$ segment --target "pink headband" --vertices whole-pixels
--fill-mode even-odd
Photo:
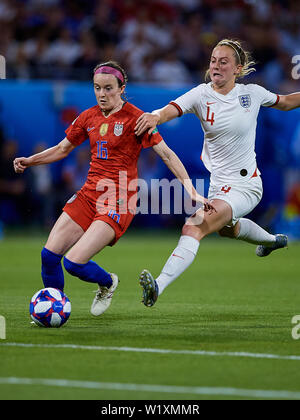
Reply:
[[[113,75],[117,78],[123,83],[124,83],[124,78],[121,72],[118,70],[112,67],[106,66],[102,66],[96,70],[94,74],[109,74]]]

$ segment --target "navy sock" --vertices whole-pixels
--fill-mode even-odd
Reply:
[[[63,291],[64,287],[64,275],[63,270],[61,264],[61,260],[63,256],[54,253],[45,248],[44,247],[41,253],[42,269],[41,273],[42,277],[45,288],[51,287],[56,288]]]
[[[97,283],[101,286],[107,287],[107,288],[111,287],[112,283],[112,279],[109,273],[107,272],[97,264],[93,261],[89,261],[89,262],[85,264],[81,264],[75,263],[71,261],[64,257],[64,266],[67,271],[72,275],[77,277],[84,281],[92,283]]]

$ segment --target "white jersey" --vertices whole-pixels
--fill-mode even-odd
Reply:
[[[176,106],[181,114],[194,113],[200,120],[204,133],[204,144],[201,158],[205,166],[211,173],[211,183],[216,184],[239,183],[250,179],[257,169],[255,149],[255,143],[257,120],[260,106],[274,106],[279,100],[279,96],[256,84],[238,84],[226,95],[221,94],[212,89],[211,82],[207,84],[201,84],[170,103]]]

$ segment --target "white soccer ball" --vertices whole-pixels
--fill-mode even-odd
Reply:
[[[30,302],[30,315],[33,321],[38,325],[42,327],[60,327],[67,322],[71,313],[71,304],[68,298],[61,290],[53,288],[45,288],[35,293]]]

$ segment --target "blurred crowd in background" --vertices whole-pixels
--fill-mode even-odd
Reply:
[[[245,40],[245,46],[252,52],[257,64],[257,73],[251,76],[271,89],[292,91],[294,87],[290,85],[291,57],[299,53],[300,37],[300,0],[88,0],[0,0],[0,23],[1,27],[0,54],[6,57],[8,78],[33,78],[91,80],[91,70],[97,63],[112,59],[119,61],[128,72],[130,82],[147,82],[171,85],[198,83],[202,81],[209,62],[212,47],[221,39],[230,37]]]
[[[98,63],[113,59],[118,61],[127,71],[130,83],[144,85],[153,84],[165,87],[189,87],[203,82],[212,49],[220,39],[227,38],[241,39],[256,61],[256,71],[247,78],[246,83],[258,83],[275,92],[285,94],[300,90],[300,80],[292,77],[292,57],[300,54],[300,0],[294,0],[65,0],[0,0],[0,54],[6,58],[6,78],[20,80],[91,81],[93,69]],[[12,170],[12,160],[17,156],[21,139],[5,138],[5,130],[0,130],[1,161],[0,166],[0,236],[1,232],[1,221],[8,225],[29,224],[33,222],[48,229],[60,212],[62,204],[83,184],[89,165],[89,148],[80,149],[72,161],[67,161],[54,169],[47,166],[33,168],[24,176],[16,175]],[[285,195],[280,214],[287,220],[296,220],[300,238],[300,164],[300,124],[294,136],[295,159],[289,172],[290,180],[285,187]],[[150,179],[157,164],[152,154],[148,152],[141,160],[142,177]],[[280,172],[288,161],[281,152],[286,147],[287,139],[282,139],[272,166],[281,165]],[[274,215],[279,212],[269,206],[260,217],[264,225],[274,229]],[[44,144],[35,144],[32,153],[48,146]],[[276,121],[270,122],[270,132],[276,128]],[[165,217],[166,225],[172,225]],[[54,144],[62,139],[53,139]],[[178,222],[173,217],[173,225]]]

